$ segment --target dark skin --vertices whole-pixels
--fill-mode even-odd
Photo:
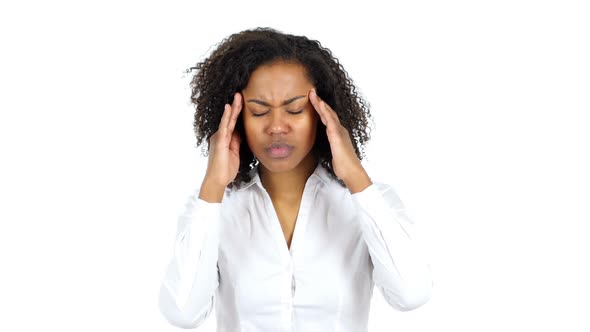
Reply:
[[[259,172],[262,184],[270,196],[289,248],[291,241],[305,184],[316,167],[318,162],[311,152],[315,141],[318,120],[325,125],[332,153],[334,172],[345,184],[351,193],[359,192],[373,184],[356,155],[347,130],[341,125],[335,112],[315,94],[314,87],[305,74],[305,68],[299,64],[276,62],[258,68],[252,73],[246,88],[235,96],[233,105],[227,105],[218,132],[212,138],[207,173],[202,185],[200,197],[206,201],[221,202],[225,186],[236,177],[239,158],[239,145],[241,139],[234,130],[238,116],[242,111],[247,143],[253,153],[260,162]],[[279,141],[288,144],[293,148],[286,157],[274,157],[269,153],[268,146]]]
[[[305,184],[317,165],[317,160],[310,152],[315,141],[317,124],[319,117],[308,97],[308,93],[313,87],[305,75],[304,68],[296,64],[274,63],[276,64],[262,66],[253,72],[247,86],[242,92],[245,103],[243,118],[247,141],[251,150],[260,162],[259,172],[262,184],[270,196],[289,247],[291,242]],[[286,158],[274,158],[270,156],[267,147],[277,140],[293,146],[292,152]]]
[[[303,68],[298,65],[281,63],[272,65],[262,66],[253,72],[247,86],[242,92],[245,102],[245,108],[243,118],[248,146],[260,162],[260,173],[261,181],[271,197],[278,200],[291,200],[302,195],[304,185],[307,179],[312,173],[317,163],[310,153],[315,141],[317,122],[319,118],[308,98],[308,93],[313,87],[309,81],[305,78]],[[287,158],[272,158],[265,149],[272,143],[280,140],[294,147],[292,152]]]

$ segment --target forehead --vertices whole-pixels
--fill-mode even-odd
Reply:
[[[247,85],[243,92],[245,96],[262,99],[266,101],[275,102],[279,102],[289,98],[296,94],[306,94],[313,87],[306,75],[305,67],[299,64],[279,62],[274,64],[263,65],[257,68],[251,75]]]

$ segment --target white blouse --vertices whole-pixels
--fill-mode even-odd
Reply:
[[[270,197],[262,185],[256,168],[252,172],[253,179],[239,189],[226,189],[222,203],[209,203],[198,198],[198,190],[191,195],[178,222],[173,256],[164,276],[159,297],[159,306],[162,313],[172,325],[185,328],[195,328],[202,324],[212,311],[214,304],[217,321],[217,331],[352,331],[367,331],[369,309],[374,285],[378,287],[386,300],[393,308],[403,311],[415,309],[428,301],[431,295],[432,282],[429,265],[414,238],[413,223],[406,214],[403,204],[391,186],[375,182],[361,192],[352,194],[331,177],[320,164],[306,182],[295,226],[291,245],[289,249]]]

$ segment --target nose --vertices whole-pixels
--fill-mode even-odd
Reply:
[[[283,134],[287,133],[290,129],[290,125],[287,116],[284,111],[280,110],[274,110],[270,112],[269,122],[267,130],[268,134]]]

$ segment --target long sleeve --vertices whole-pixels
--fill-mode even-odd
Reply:
[[[215,292],[219,284],[219,279],[217,263],[218,257],[220,214],[221,203],[209,203],[198,198],[198,190],[188,200],[184,211],[178,219],[176,239],[175,238],[173,256],[167,268],[159,293],[159,307],[161,312],[172,325],[184,328],[194,328],[202,324],[212,311],[214,304]]]
[[[351,196],[361,211],[361,226],[363,234],[373,265],[373,280],[387,302],[394,308],[401,311],[408,311],[419,307],[430,299],[433,285],[430,268],[422,248],[415,238],[414,222],[406,215],[404,205],[391,186],[381,183],[374,183],[362,191]]]

